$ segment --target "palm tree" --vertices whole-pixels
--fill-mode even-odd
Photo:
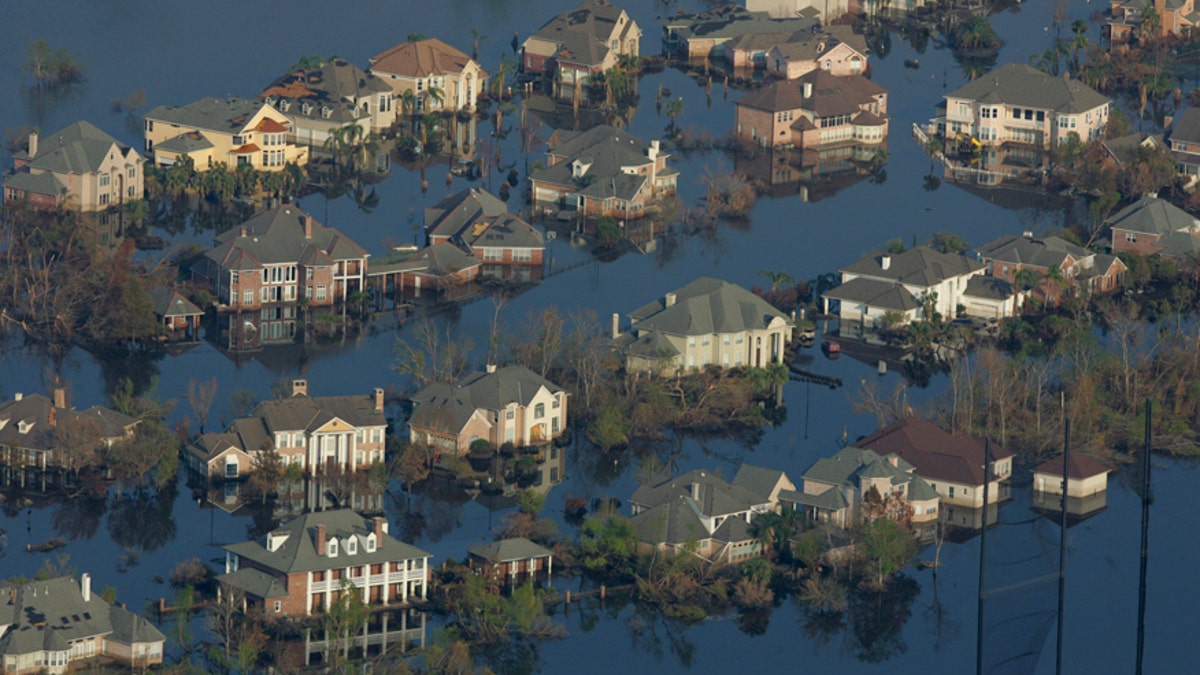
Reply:
[[[434,109],[441,108],[444,104],[446,97],[445,91],[441,88],[430,86],[426,91],[426,98],[431,99],[438,105],[434,106],[427,106],[427,108]]]
[[[1078,72],[1080,68],[1079,55],[1080,51],[1087,48],[1089,44],[1087,33],[1089,29],[1087,21],[1083,19],[1075,19],[1070,26],[1073,36],[1070,45],[1072,52],[1072,70]]]
[[[1158,100],[1170,94],[1174,89],[1175,84],[1174,80],[1168,72],[1164,70],[1159,71],[1145,75],[1140,82],[1139,87],[1140,106],[1139,111],[1139,119],[1141,118],[1149,100]]]
[[[669,124],[667,128],[669,135],[673,136],[677,135],[676,118],[684,112],[684,103],[682,97],[675,99],[667,102],[664,107],[664,111],[667,115],[669,119]]]
[[[1152,40],[1160,36],[1162,27],[1161,18],[1152,4],[1142,11],[1142,24],[1139,33],[1139,38],[1143,41],[1147,41]]]
[[[785,271],[762,270],[758,272],[758,276],[762,276],[771,282],[771,292],[773,293],[777,291],[780,285],[796,283],[794,277]]]
[[[416,115],[417,97],[412,89],[407,89],[398,97],[401,105],[403,114],[408,115],[410,120],[410,134],[415,133]]]
[[[976,51],[997,49],[1001,46],[1002,42],[989,21],[981,16],[975,16],[957,28],[953,35],[953,45],[956,49]]]
[[[492,79],[492,84],[493,94],[498,100],[502,98],[504,90],[506,77],[515,72],[514,62],[506,56],[502,56]]]
[[[488,35],[484,35],[475,27],[470,27],[469,32],[473,38],[472,59],[478,61],[478,55],[479,43],[483,40],[487,39]]]

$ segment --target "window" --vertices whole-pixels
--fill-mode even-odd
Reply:
[[[1022,115],[1022,109],[1018,108],[1013,108],[1011,112],[1013,119],[1021,119]]]
[[[728,334],[726,334],[722,336],[722,340],[723,344],[724,345],[728,346],[729,345],[731,341],[731,336]]]
[[[236,457],[230,457],[226,459],[225,470],[225,478],[237,478],[239,473],[239,466]]]
[[[137,177],[136,176],[136,171],[137,171],[136,167],[130,167],[128,171],[128,177],[132,179]]]
[[[243,305],[250,305],[254,304],[254,293],[253,289],[245,289],[243,292]]]
[[[110,178],[109,174],[101,174],[99,178],[99,183],[101,187],[110,185]]]
[[[528,262],[532,261],[532,251],[528,249],[515,249],[513,252],[513,257],[516,262]]]
[[[540,419],[544,418],[545,414],[545,403],[539,403],[535,406],[534,417],[536,419]]]
[[[1126,242],[1130,243],[1134,243],[1137,241],[1137,237],[1136,233],[1128,230],[1125,234],[1125,238]]]
[[[282,605],[282,601],[277,600],[273,602],[273,606],[274,612],[278,613],[281,612]]]
[[[503,250],[495,248],[483,248],[484,255],[483,258],[486,261],[503,261]]]
[[[560,418],[556,416],[551,419],[551,430],[552,434],[557,434],[560,429]]]
[[[951,484],[951,486],[948,486],[948,497],[953,499],[954,495],[954,488]]]
[[[696,338],[694,337],[689,337],[688,340],[687,346],[690,347],[695,347],[696,345]]]
[[[552,404],[552,408],[555,409],[559,409],[560,407],[560,397],[556,396],[553,400]]]
[[[109,202],[109,194],[107,193],[102,193],[100,196],[100,204],[108,204]]]
[[[368,535],[366,541],[366,548],[367,552],[374,552],[376,549],[376,541],[374,533]]]
[[[515,410],[511,408],[510,408],[506,410],[506,420],[513,420],[515,416]]]
[[[356,554],[357,550],[357,542],[355,537],[351,535],[351,537],[347,539],[345,549],[346,547],[346,553],[351,555]]]
[[[318,301],[325,301],[326,299],[327,288],[323,285],[319,285],[316,289],[316,294],[315,299]]]
[[[329,557],[336,557],[338,553],[338,542],[336,538],[330,538],[327,543],[327,553]]]

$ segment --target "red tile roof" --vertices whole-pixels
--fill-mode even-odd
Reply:
[[[264,117],[255,128],[256,131],[268,133],[275,133],[286,132],[289,127],[269,117]]]
[[[1110,472],[1109,468],[1081,452],[1073,452],[1068,456],[1067,465],[1068,478],[1077,479],[1087,478]],[[1062,476],[1063,460],[1061,454],[1044,462],[1036,467],[1036,472],[1054,476]]]
[[[405,42],[375,56],[371,60],[371,71],[421,78],[431,75],[441,75],[462,73],[471,59],[466,54],[438,39],[434,38],[413,42]]]
[[[240,146],[232,151],[235,154],[248,154],[261,151],[261,148],[256,144],[251,143]]]
[[[872,450],[882,456],[894,453],[912,464],[918,476],[932,480],[943,480],[967,485],[982,486],[984,481],[984,442],[976,437],[964,435],[952,435],[931,423],[915,417],[906,417],[854,443],[855,447]],[[1012,457],[1013,453],[994,443],[989,447],[993,461]]]

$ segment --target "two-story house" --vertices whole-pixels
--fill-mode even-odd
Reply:
[[[641,548],[673,553],[695,544],[697,555],[716,562],[737,563],[759,554],[762,545],[749,531],[754,516],[774,510],[768,500],[741,485],[730,483],[708,471],[697,470],[651,485],[643,485],[630,497],[631,521]]]
[[[850,26],[832,25],[817,33],[802,31],[789,36],[787,40],[776,44],[767,51],[764,60],[765,66],[771,74],[790,80],[798,78],[814,70],[823,70],[834,76],[865,75],[868,65],[868,48],[862,35],[854,33]]]
[[[393,100],[399,101],[408,91],[413,95],[414,112],[419,113],[435,110],[474,110],[478,96],[485,88],[488,75],[476,61],[461,51],[436,38],[405,42],[371,57],[369,72],[392,86]]]
[[[20,582],[10,581],[0,582],[0,671],[8,675],[60,674],[82,670],[100,669],[114,662],[133,672],[142,672],[163,662],[164,635],[148,620],[106,600],[98,593],[92,592],[92,575],[83,572],[78,579],[68,576]]]
[[[474,373],[454,383],[433,383],[412,396],[413,411],[408,422],[411,442],[428,444],[442,450],[458,454],[466,453],[475,440],[486,440],[495,448],[507,443],[522,447],[547,443],[561,436],[566,429],[569,394],[556,385],[523,366],[515,365],[498,368],[489,364],[485,372]]]
[[[406,605],[426,598],[431,554],[388,535],[388,523],[384,517],[366,518],[349,509],[310,513],[288,521],[259,539],[223,546],[226,552],[225,573],[217,578],[224,587],[240,589],[251,606],[261,607],[270,615],[309,616],[331,608],[350,587],[357,591],[363,603],[373,606]]]
[[[844,330],[849,326],[871,327],[881,320],[890,312],[897,312],[906,324],[926,317],[927,309],[949,319],[957,316],[958,305],[969,306],[964,296],[973,277],[985,274],[985,265],[960,254],[943,253],[926,246],[918,246],[897,254],[887,253],[873,254],[839,270],[842,284],[824,294],[824,312],[829,313],[829,300],[839,300],[838,312]]]
[[[203,476],[222,479],[238,479],[252,471],[256,456],[264,450],[274,450],[285,465],[294,465],[313,476],[333,468],[345,471],[362,470],[385,460],[385,435],[388,423],[384,413],[384,391],[378,388],[368,395],[309,397],[307,380],[292,380],[292,395],[286,398],[261,402],[248,417],[234,420],[225,432],[203,434],[187,444],[185,455],[189,468]]]
[[[1176,118],[1171,126],[1167,140],[1167,144],[1176,160],[1177,173],[1192,183],[1200,179],[1200,108],[1189,108]]]
[[[11,469],[34,469],[43,471],[49,469],[78,470],[84,467],[76,453],[110,446],[119,441],[132,437],[140,421],[109,408],[96,406],[80,411],[68,406],[66,390],[60,386],[52,391],[52,398],[38,394],[14,393],[12,398],[0,403],[0,463]],[[95,444],[93,448],[78,448],[71,445],[84,442]]]
[[[289,140],[300,145],[323,147],[336,129],[358,125],[363,136],[386,129],[395,124],[397,113],[394,105],[392,85],[340,58],[335,58],[314,68],[294,70],[275,80],[260,94],[260,98],[290,121]]]
[[[912,507],[911,519],[914,524],[932,521],[938,517],[938,495],[926,480],[915,474],[913,465],[894,454],[883,454],[856,446],[848,446],[831,457],[818,459],[802,475],[803,482],[800,490],[782,491],[779,496],[782,503],[802,512],[812,522],[828,523],[845,529],[874,518],[903,516],[904,507]]]
[[[735,101],[736,115],[736,137],[745,142],[767,147],[793,147],[803,149],[842,143],[883,143],[888,136],[887,91],[860,75],[836,76],[822,69],[812,70],[795,80],[774,82]]]
[[[748,366],[761,367],[782,363],[786,345],[791,339],[794,323],[790,318],[758,296],[737,285],[718,279],[702,277],[632,312],[630,332],[619,333],[619,315],[613,314],[613,339],[629,370],[672,372],[715,365],[725,368]]]
[[[621,56],[639,56],[639,45],[642,32],[637,23],[622,9],[613,6],[606,0],[584,0],[579,6],[556,16],[525,40],[521,48],[520,69],[525,75],[539,77],[555,83],[555,96],[570,98],[575,87],[585,86],[590,76],[607,71],[618,64]]]
[[[1105,221],[1112,233],[1112,253],[1131,253],[1144,256],[1163,255],[1183,259],[1196,250],[1200,239],[1200,220],[1166,200],[1153,196],[1145,196],[1111,216]]]
[[[855,442],[854,447],[872,450],[880,456],[894,455],[911,465],[913,472],[928,482],[944,504],[980,508],[984,506],[985,456],[987,460],[988,505],[1008,498],[1007,479],[1011,477],[1014,453],[994,443],[985,447],[985,440],[967,435],[953,435],[931,423],[916,417],[905,417]]]
[[[766,52],[777,43],[786,41],[793,36],[813,35],[821,23],[814,17],[790,15],[782,18],[773,18],[767,11],[751,11],[741,6],[730,3],[711,8],[694,14],[678,13],[663,20],[663,51],[678,57],[694,60],[707,59],[720,59],[736,67],[760,66],[766,64]]]
[[[217,236],[216,243],[192,269],[193,278],[211,285],[221,311],[259,310],[265,305],[303,301],[314,307],[329,306],[345,300],[350,292],[364,289],[368,253],[359,245],[336,229],[324,226],[294,204],[286,204],[259,213],[244,223]]]
[[[98,211],[118,206],[144,195],[144,159],[136,150],[118,141],[88,122],[80,121],[44,138],[35,131],[29,134],[25,149],[13,153],[14,169],[3,176],[3,198],[5,205],[27,201],[37,207],[46,209],[65,208],[83,211]]]
[[[1025,268],[1044,278],[1037,281],[1031,290],[1044,302],[1055,304],[1062,294],[1070,291],[1078,281],[1090,292],[1101,293],[1115,291],[1128,267],[1115,256],[1095,253],[1055,236],[1039,238],[1028,231],[1019,236],[1006,235],[976,248],[977,258],[987,266],[987,275],[1017,285],[1017,275]],[[1062,283],[1045,279],[1054,269],[1061,273]],[[1013,299],[1018,300],[1024,289],[1017,288]]]
[[[541,267],[545,245],[542,232],[509,211],[506,204],[483,189],[473,187],[447,196],[436,205],[425,209],[425,226],[429,246],[450,243],[472,253],[483,262],[485,275],[499,267],[514,266]]]
[[[623,220],[642,218],[648,206],[661,196],[675,193],[678,171],[666,163],[670,155],[662,151],[658,140],[646,142],[624,131],[608,125],[601,125],[584,132],[556,130],[548,140],[546,168],[532,170],[529,177],[534,204],[557,206],[583,216],[596,218],[607,216]]]
[[[289,119],[259,99],[225,98],[205,98],[185,106],[159,106],[146,113],[144,124],[145,152],[152,153],[155,166],[170,166],[186,155],[192,160],[196,171],[204,171],[222,163],[231,170],[242,165],[249,165],[260,171],[282,171],[287,164],[304,165],[308,159],[308,149],[297,147],[293,141],[294,130]]]
[[[931,131],[949,138],[973,138],[984,146],[991,147],[1010,143],[1031,146],[1049,152],[1074,133],[1084,142],[1100,138],[1108,118],[1111,101],[1079,80],[1053,76],[1024,64],[1009,62],[945,95],[944,109],[931,123]]]
[[[1112,46],[1120,45],[1130,41],[1133,37],[1142,37],[1148,11],[1152,9],[1157,18],[1158,26],[1156,34],[1148,37],[1163,37],[1169,35],[1189,36],[1200,21],[1200,15],[1196,12],[1194,0],[1109,0],[1109,16],[1105,26],[1105,30]]]

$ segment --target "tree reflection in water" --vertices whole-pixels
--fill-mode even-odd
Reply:
[[[176,533],[176,524],[172,514],[173,508],[178,492],[177,482],[171,481],[164,488],[157,490],[145,487],[117,492],[109,506],[107,524],[110,537],[115,544],[124,548],[148,552],[157,550],[173,540]]]
[[[106,499],[102,496],[82,495],[63,501],[52,516],[52,524],[56,533],[68,541],[89,540],[95,535],[106,510]]]
[[[879,592],[859,590],[851,594],[848,612],[853,641],[853,652],[858,660],[870,663],[879,663],[904,653],[908,648],[902,638],[903,627],[911,615],[911,605],[920,592],[920,584],[910,577],[900,574],[890,582],[885,589]]]

